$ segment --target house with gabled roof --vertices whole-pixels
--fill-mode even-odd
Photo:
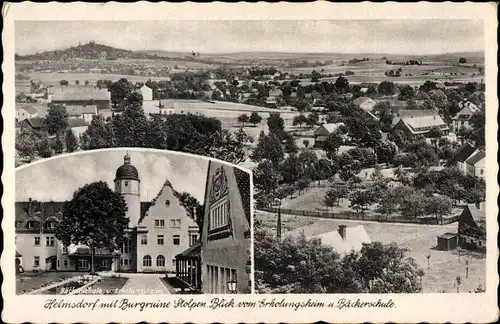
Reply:
[[[452,119],[452,129],[456,132],[462,128],[469,129],[473,128],[470,122],[473,115],[481,112],[481,108],[479,108],[476,104],[471,101],[464,99],[457,104],[461,109]]]
[[[470,204],[465,206],[459,218],[458,225],[459,245],[463,248],[486,252],[486,214],[484,202],[476,204]]]
[[[486,156],[485,151],[481,150],[478,150],[474,153],[468,158],[465,161],[466,174],[469,175],[481,178],[485,178],[485,174]]]
[[[377,102],[371,98],[367,97],[360,97],[353,100],[353,103],[362,109],[370,112],[372,111]]]
[[[341,127],[345,127],[345,123],[339,122],[341,123],[326,123],[321,125],[314,133],[314,147],[318,148],[322,148],[323,147],[323,143],[325,142],[329,135],[335,132]]]
[[[401,130],[409,136],[426,135],[432,128],[437,128],[441,131],[443,135],[447,135],[450,129],[446,123],[436,111],[433,115],[429,115],[417,116],[412,115],[403,117],[398,117],[399,121],[395,124],[394,129],[398,129]]]
[[[38,111],[33,105],[27,104],[21,104],[23,105],[16,104],[16,119],[19,123],[20,122],[28,118],[33,118],[38,116]]]
[[[452,162],[455,164],[459,171],[460,171],[464,174],[468,173],[467,172],[465,161],[471,156],[478,151],[475,147],[475,146],[468,142],[467,142],[461,146],[457,151],[453,157],[453,158]]]

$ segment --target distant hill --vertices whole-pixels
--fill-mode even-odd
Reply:
[[[135,52],[133,51],[115,48],[110,46],[99,44],[92,41],[89,43],[61,50],[47,51],[30,55],[21,56],[16,54],[16,60],[54,60],[77,59],[104,59],[113,60],[123,58],[144,58],[144,59],[152,57],[152,56],[146,53]]]

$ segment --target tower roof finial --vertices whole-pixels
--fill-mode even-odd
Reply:
[[[128,151],[127,151],[125,156],[124,157],[124,164],[130,164],[131,160],[130,156],[129,155]]]

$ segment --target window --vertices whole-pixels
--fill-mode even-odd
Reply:
[[[484,169],[481,169],[480,171],[480,175],[483,175],[484,173]]]
[[[165,220],[163,219],[155,219],[155,227],[158,228],[164,228],[165,226]]]
[[[170,227],[173,228],[180,228],[181,226],[181,219],[173,219],[171,220],[170,221]]]
[[[63,263],[65,268],[69,267],[68,266],[68,261],[66,258]]]
[[[163,255],[159,255],[156,259],[156,266],[159,267],[165,267],[165,257]]]
[[[121,253],[131,253],[132,251],[132,241],[129,239],[125,239],[122,245],[121,249]]]
[[[196,244],[198,239],[198,238],[197,234],[190,234],[190,238],[189,245],[192,246]]]
[[[170,205],[170,201],[168,200],[166,200],[165,203],[166,206],[169,206]]]
[[[68,252],[68,248],[67,247],[63,245],[62,249],[62,253],[67,254]]]
[[[27,228],[30,229],[35,229],[37,226],[37,222],[35,221],[28,221],[27,224]]]
[[[125,259],[121,259],[120,264],[123,266],[127,266],[132,265],[132,260],[128,258],[123,258]]]
[[[164,245],[164,235],[158,235],[157,238],[157,245]]]
[[[143,257],[143,266],[146,267],[151,267],[152,265],[152,260],[151,256],[147,255]]]
[[[173,238],[173,245],[180,245],[180,235],[174,235]]]
[[[40,263],[40,257],[38,256],[34,256],[34,260],[33,265],[35,267],[39,267]]]
[[[35,246],[39,246],[40,244],[40,238],[39,236],[35,236],[34,239],[34,244]]]
[[[55,223],[52,221],[46,221],[45,226],[46,229],[51,230],[55,228]]]
[[[209,229],[215,229],[220,228],[227,225],[228,221],[228,214],[227,210],[228,205],[227,200],[219,203],[210,208],[210,225]]]
[[[127,188],[128,185],[128,181],[125,181],[124,184]]]
[[[60,266],[60,261],[58,258],[57,263],[57,268],[61,267]]]
[[[141,237],[141,245],[147,245],[147,236],[146,234],[142,234]]]
[[[54,246],[54,237],[46,237],[46,246],[50,247]]]
[[[172,266],[175,266],[176,264],[176,259],[172,259]]]
[[[78,268],[81,269],[89,269],[89,260],[87,259],[79,259],[78,262]]]

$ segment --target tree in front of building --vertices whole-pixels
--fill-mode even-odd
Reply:
[[[80,147],[84,150],[89,150],[107,148],[115,146],[115,142],[113,129],[111,123],[107,123],[102,115],[95,115],[86,131],[81,135],[80,142]]]
[[[451,212],[453,203],[452,203],[451,199],[445,196],[431,196],[426,199],[424,203],[425,203],[425,210],[427,214],[434,215],[436,219],[436,224],[440,220],[442,226],[443,222],[443,215],[447,215]]]
[[[52,156],[52,151],[50,142],[47,136],[43,136],[37,145],[37,151],[38,155],[44,158],[48,158]]]
[[[47,115],[45,119],[45,123],[47,130],[49,134],[59,134],[64,131],[65,131],[68,126],[68,115],[65,106],[61,105],[51,105],[48,111]]]
[[[64,204],[62,212],[63,216],[62,221],[57,224],[55,237],[59,240],[66,246],[81,244],[89,246],[91,254],[91,272],[95,272],[95,267],[94,258],[96,249],[106,249],[112,251],[116,250],[123,240],[125,230],[128,226],[129,220],[126,216],[127,207],[124,199],[120,193],[114,192],[103,180],[85,185],[74,193],[72,199]]]
[[[54,151],[55,154],[57,155],[62,153],[64,149],[64,144],[60,138],[61,137],[57,136],[52,143],[51,146]]]
[[[245,127],[245,123],[248,123],[250,119],[248,115],[247,114],[243,114],[239,116],[238,115],[237,121],[243,126],[241,127]]]
[[[73,131],[70,129],[69,128],[66,132],[65,139],[66,151],[69,153],[71,153],[77,150],[79,146],[78,139],[75,135]]]

